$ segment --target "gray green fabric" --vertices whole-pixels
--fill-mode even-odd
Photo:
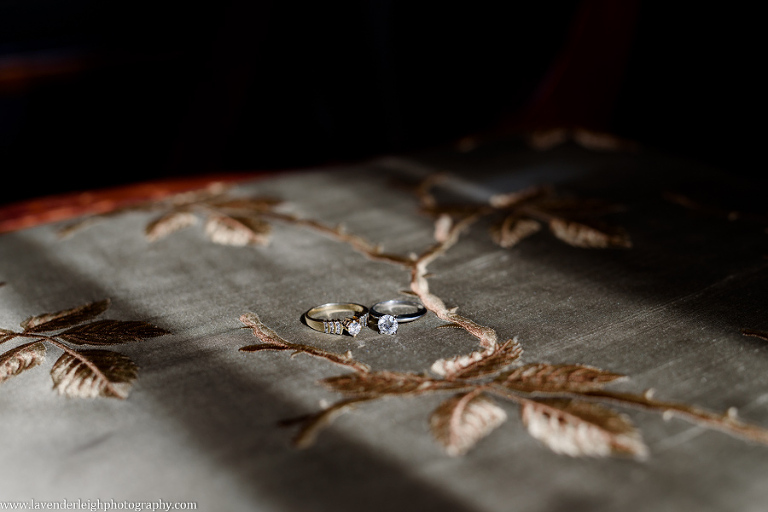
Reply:
[[[403,269],[366,259],[350,247],[306,228],[275,221],[269,247],[228,247],[210,243],[198,225],[149,244],[142,235],[150,214],[132,213],[109,218],[60,241],[52,224],[0,236],[0,327],[12,329],[29,316],[108,298],[113,302],[103,318],[147,321],[171,331],[170,335],[115,347],[141,367],[128,400],[65,398],[52,391],[49,370],[61,351],[50,347],[45,364],[0,383],[0,444],[5,461],[0,472],[0,500],[113,500],[197,502],[199,511],[379,511],[402,510],[559,512],[624,510],[649,512],[764,511],[768,502],[768,448],[658,414],[625,409],[650,449],[648,460],[575,458],[554,454],[527,433],[514,404],[498,401],[510,419],[462,457],[448,457],[430,435],[428,418],[446,395],[386,399],[364,404],[336,419],[307,450],[290,446],[296,428],[278,426],[279,421],[317,411],[340,397],[316,382],[350,370],[307,356],[276,352],[243,353],[238,348],[258,342],[237,318],[250,311],[287,340],[351,354],[376,370],[427,371],[435,360],[478,350],[476,339],[459,329],[435,329],[444,323],[430,313],[390,338],[365,329],[356,339],[313,332],[299,321],[303,311],[326,302],[351,301],[367,304],[402,296],[410,277]],[[654,387],[656,396],[720,412],[735,406],[743,420],[768,428],[768,342],[740,334],[740,328],[767,329],[768,265],[765,227],[696,214],[664,199],[664,191],[717,173],[664,155],[591,152],[568,144],[544,153],[507,145],[490,145],[468,153],[441,151],[332,168],[281,174],[236,186],[235,195],[271,195],[286,200],[283,210],[333,226],[339,224],[394,253],[421,252],[433,243],[433,220],[419,212],[417,198],[402,186],[435,171],[450,173],[449,195],[471,201],[535,184],[552,183],[561,191],[623,203],[627,210],[605,218],[625,228],[634,241],[631,249],[577,249],[543,231],[508,250],[495,245],[482,221],[431,266],[430,289],[466,317],[496,329],[501,341],[517,335],[525,350],[522,362],[581,363],[628,375],[630,379],[611,387],[638,392]]]

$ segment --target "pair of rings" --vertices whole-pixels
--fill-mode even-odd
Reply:
[[[317,331],[329,334],[341,335],[347,333],[352,336],[357,336],[365,325],[375,322],[380,334],[395,335],[399,324],[413,321],[425,315],[427,309],[422,305],[415,302],[400,300],[389,300],[374,304],[370,309],[365,306],[355,303],[328,303],[312,308],[303,315],[306,325]]]

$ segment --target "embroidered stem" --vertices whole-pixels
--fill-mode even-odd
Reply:
[[[300,353],[304,353],[314,357],[320,358],[352,369],[357,372],[366,373],[370,371],[369,366],[353,359],[351,353],[341,354],[329,352],[309,345],[298,344],[289,342],[280,336],[273,330],[261,322],[258,316],[254,313],[248,313],[241,315],[240,320],[246,327],[251,329],[254,335],[262,341],[263,344],[241,347],[239,351],[250,352],[254,352],[264,350],[288,350],[293,351],[294,355]]]
[[[400,266],[410,267],[413,260],[398,255],[382,252],[381,247],[371,243],[361,237],[346,233],[341,226],[331,227],[314,220],[301,218],[291,215],[274,212],[265,212],[263,216],[295,225],[311,229],[321,234],[348,245],[355,250],[371,260],[384,262]]]
[[[333,421],[337,416],[360,403],[373,400],[373,398],[360,397],[344,400],[336,403],[314,414],[292,420],[280,422],[283,425],[288,425],[294,423],[301,423],[303,424],[299,431],[293,439],[292,444],[298,448],[307,448],[313,445],[320,430]]]
[[[427,266],[458,242],[459,235],[482,217],[478,213],[467,217],[456,223],[447,233],[443,241],[437,243],[427,250],[414,261],[411,270],[411,289],[419,298],[427,309],[436,314],[439,318],[462,328],[479,340],[481,346],[488,349],[495,347],[497,343],[497,335],[494,329],[479,324],[456,313],[454,309],[448,309],[442,299],[430,292],[427,277]]]
[[[0,344],[2,344],[15,338],[19,336],[19,333],[3,329],[0,329]]]

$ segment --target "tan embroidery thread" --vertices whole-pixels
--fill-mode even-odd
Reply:
[[[416,188],[423,211],[435,217],[434,245],[419,255],[402,256],[385,253],[381,247],[345,231],[343,226],[329,227],[316,221],[279,213],[273,207],[280,202],[272,199],[236,199],[215,188],[202,193],[182,195],[164,204],[167,211],[148,225],[145,234],[149,240],[155,240],[197,223],[197,215],[205,217],[206,233],[213,242],[229,245],[264,245],[270,240],[267,219],[282,221],[313,230],[341,242],[373,260],[387,262],[410,272],[410,292],[449,327],[463,329],[477,339],[482,350],[448,359],[435,361],[431,368],[433,375],[386,371],[372,372],[367,364],[355,360],[350,353],[336,354],[308,345],[289,342],[262,323],[253,312],[239,317],[244,326],[251,329],[261,343],[240,348],[246,352],[273,350],[309,355],[346,367],[354,372],[323,380],[324,385],[346,397],[316,413],[284,422],[301,425],[294,442],[297,447],[311,446],[320,430],[339,414],[362,403],[390,396],[410,396],[440,392],[454,393],[430,416],[430,427],[435,438],[450,455],[462,455],[506,420],[506,413],[493,399],[503,399],[518,404],[527,431],[555,452],[575,456],[603,456],[623,454],[643,459],[648,450],[627,417],[605,406],[612,405],[640,408],[675,416],[752,441],[768,444],[768,430],[739,421],[732,408],[724,415],[677,403],[653,400],[650,391],[640,395],[609,391],[604,386],[624,376],[583,365],[552,365],[539,363],[517,366],[523,349],[515,338],[499,344],[495,330],[463,316],[430,291],[428,266],[456,243],[462,233],[486,216],[502,216],[491,229],[491,237],[500,245],[507,248],[542,230],[544,225],[559,239],[578,248],[632,247],[630,237],[620,229],[601,225],[594,219],[617,209],[601,202],[560,197],[550,187],[538,187],[492,197],[486,205],[441,206],[431,191],[442,180],[439,175],[428,177]],[[38,364],[40,347],[32,344],[10,355],[2,370],[11,375]],[[130,378],[129,367],[121,369],[121,379]],[[150,203],[134,209],[158,209]],[[60,366],[67,367],[73,363],[65,359]],[[0,336],[12,335],[11,331],[1,331]]]
[[[752,337],[754,337],[768,341],[768,332],[765,332],[753,329],[745,328],[741,330],[742,335]]]
[[[558,194],[551,186],[536,186],[510,193],[493,195],[486,204],[476,204],[440,205],[432,191],[444,178],[441,174],[424,179],[415,189],[423,212],[436,218],[435,238],[439,241],[446,236],[452,221],[473,216],[498,218],[490,228],[491,237],[500,246],[508,248],[539,232],[546,226],[553,235],[562,241],[576,247],[587,248],[628,248],[632,246],[631,238],[620,227],[608,225],[598,220],[600,216],[621,211],[621,207],[598,200],[569,197]]]
[[[273,211],[280,201],[270,197],[244,198],[233,197],[228,194],[228,188],[219,182],[201,191],[179,194],[160,201],[148,201],[126,207],[104,214],[87,217],[66,226],[58,232],[61,237],[69,236],[100,219],[133,211],[161,212],[159,216],[150,221],[145,228],[145,238],[151,242],[157,241],[183,229],[199,224],[202,218],[204,232],[211,242],[222,245],[237,246],[268,245],[271,239],[271,227],[264,219],[265,215]]]
[[[605,386],[625,376],[579,364],[557,365],[537,363],[514,367],[523,351],[516,339],[512,339],[489,350],[480,351],[448,361],[438,360],[432,366],[432,373],[437,375],[384,371],[371,372],[366,364],[354,360],[349,353],[342,356],[311,348],[298,350],[293,347],[306,347],[282,341],[291,350],[322,358],[350,368],[355,372],[323,379],[324,386],[343,395],[343,399],[316,413],[285,422],[301,426],[293,444],[301,448],[311,446],[321,429],[340,413],[359,404],[391,396],[405,397],[438,392],[455,394],[431,413],[430,424],[433,435],[449,455],[462,455],[506,420],[506,413],[494,402],[494,396],[520,405],[522,419],[530,434],[555,452],[572,456],[593,456],[628,455],[642,460],[649,452],[628,417],[604,406],[611,405],[643,409],[661,413],[666,417],[674,416],[748,440],[768,444],[768,430],[739,421],[732,409],[720,414],[679,403],[655,400],[650,391],[641,395],[609,391]],[[261,323],[256,315],[250,313],[240,318],[261,341],[270,329]],[[257,346],[244,347],[240,350],[253,352]]]
[[[367,365],[354,359],[351,354],[335,354],[306,345],[290,343],[261,322],[255,313],[247,313],[239,318],[262,343],[239,349],[248,352],[263,350],[288,350],[320,358],[353,369],[351,373],[324,379],[321,384],[345,397],[316,413],[283,422],[287,425],[300,425],[293,445],[303,448],[312,445],[321,429],[326,426],[339,414],[360,404],[391,396],[405,397],[437,392],[454,394],[431,413],[429,422],[433,436],[449,455],[462,455],[506,420],[506,413],[493,399],[503,399],[519,405],[523,422],[531,435],[557,453],[573,456],[603,457],[613,455],[628,455],[642,460],[649,451],[628,417],[605,406],[610,405],[644,409],[660,413],[665,417],[674,416],[748,440],[768,444],[768,430],[738,420],[733,407],[722,415],[680,403],[654,400],[650,391],[639,395],[612,391],[605,387],[625,376],[585,365],[535,363],[517,366],[523,350],[516,337],[499,344],[495,330],[460,315],[429,290],[427,266],[457,242],[460,235],[480,218],[501,209],[511,210],[507,217],[530,215],[549,222],[550,228],[557,237],[577,247],[631,247],[629,240],[624,234],[613,235],[560,217],[552,212],[567,209],[579,210],[583,203],[557,199],[544,189],[537,188],[491,199],[492,205],[459,209],[440,208],[429,190],[439,179],[431,176],[418,187],[421,203],[427,212],[435,214],[435,244],[420,255],[403,258],[367,249],[371,244],[349,244],[356,250],[373,259],[386,261],[411,271],[411,294],[418,296],[426,307],[450,326],[463,329],[477,339],[482,349],[469,354],[435,361],[430,368],[433,375],[390,371],[371,371]],[[594,203],[585,208],[591,212],[602,209]],[[553,226],[554,221],[562,223],[563,233]]]
[[[129,357],[116,352],[100,349],[77,349],[72,346],[96,346],[117,345],[169,334],[166,330],[141,321],[93,320],[108,309],[111,301],[103,300],[74,308],[30,317],[21,322],[21,332],[0,328],[0,344],[19,338],[33,339],[0,355],[0,383],[42,363],[46,355],[46,344],[53,345],[64,352],[54,364],[51,370],[53,387],[60,394],[72,397],[106,397],[126,399],[138,374],[138,367]]]

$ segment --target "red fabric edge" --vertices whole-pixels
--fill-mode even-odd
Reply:
[[[265,177],[273,174],[273,172],[256,172],[228,173],[200,176],[162,179],[101,189],[47,196],[0,206],[0,233],[7,233],[48,223],[71,219],[79,216],[106,213],[125,206],[148,200],[156,200],[175,194],[204,188],[216,182],[233,183]]]

